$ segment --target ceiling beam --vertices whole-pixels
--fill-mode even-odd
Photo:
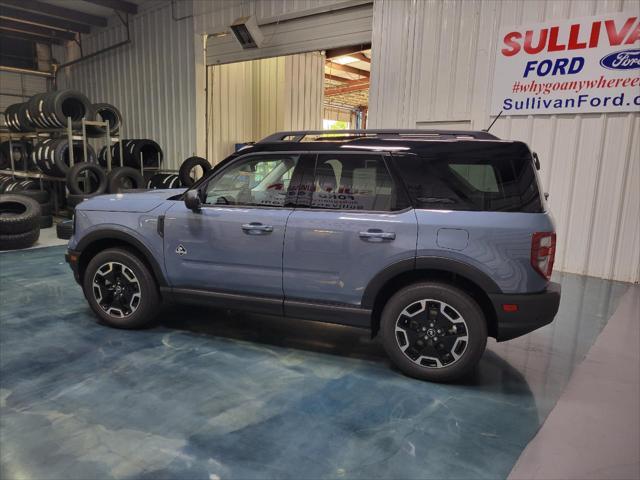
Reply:
[[[328,61],[325,65],[330,69],[332,69],[346,72],[356,74],[363,77],[369,78],[371,72],[346,65],[343,65],[336,63]]]
[[[355,53],[348,55],[359,60],[360,61],[371,64],[371,59],[365,55],[361,52],[357,52],[359,53]]]
[[[0,4],[0,16],[9,19],[30,24],[37,24],[58,29],[84,33],[90,33],[90,27],[86,25],[57,18],[16,9]]]
[[[326,73],[325,74],[325,79],[336,81],[344,83],[344,82],[348,82],[350,79],[343,77]]]
[[[69,41],[75,39],[75,35],[74,33],[57,30],[41,26],[18,22],[8,19],[0,18],[0,29],[21,32],[29,34],[29,33],[45,37]]]
[[[106,27],[108,23],[106,17],[102,17],[44,2],[37,0],[1,0],[0,4],[10,5],[25,10],[63,18],[71,21],[93,26],[102,27]]]
[[[365,90],[369,88],[369,80],[361,80],[351,84],[347,86],[341,86],[326,88],[324,92],[325,97],[329,97],[339,95]]]
[[[354,53],[363,51],[371,48],[371,43],[361,44],[347,47],[343,47],[332,49],[327,49],[325,55],[327,59],[335,58],[346,55],[350,55]]]
[[[62,44],[63,42],[61,39],[37,35],[37,34],[7,30],[0,28],[0,44],[2,38],[16,38],[24,40],[27,40],[39,43],[52,44]]]
[[[84,1],[107,8],[130,14],[138,14],[138,8],[137,4],[124,0],[84,0]]]

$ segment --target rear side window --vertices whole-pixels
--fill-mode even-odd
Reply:
[[[407,189],[416,208],[448,210],[543,212],[542,206],[531,154],[527,146],[519,142],[508,143],[496,142],[443,142],[425,147],[422,153],[415,155],[397,155],[396,159],[399,173],[406,185]]]
[[[352,154],[319,154],[316,158],[313,179],[308,186],[298,194],[297,205],[320,209],[339,210],[391,211],[403,208],[407,204],[401,206],[397,197],[398,192],[392,177],[381,155],[375,154]]]

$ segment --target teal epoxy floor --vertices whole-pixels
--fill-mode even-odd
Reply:
[[[380,346],[360,330],[300,321],[176,307],[162,314],[162,327],[136,332],[112,330],[95,324],[91,313],[63,258],[64,247],[0,254],[0,479],[178,478],[207,479],[223,478],[504,478],[554,405],[568,379],[610,317],[628,284],[570,275],[556,276],[563,285],[562,310],[554,323],[528,336],[501,344],[491,341],[477,374],[460,385],[436,385],[409,379],[390,369]]]

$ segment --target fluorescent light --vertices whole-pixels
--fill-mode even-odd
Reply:
[[[342,56],[331,60],[333,62],[342,65],[344,65],[352,63],[359,61],[358,59],[347,55],[346,56]]]

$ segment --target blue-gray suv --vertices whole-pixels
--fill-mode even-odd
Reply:
[[[163,301],[188,302],[367,328],[380,337],[392,362],[407,375],[434,381],[450,381],[471,371],[483,355],[488,335],[500,341],[512,339],[552,322],[560,302],[560,286],[550,282],[556,243],[554,225],[539,188],[537,156],[522,142],[501,140],[485,131],[355,130],[325,132],[279,132],[226,158],[187,190],[165,190],[94,197],[77,206],[67,259],[90,305],[101,323],[122,329],[149,326]]]

